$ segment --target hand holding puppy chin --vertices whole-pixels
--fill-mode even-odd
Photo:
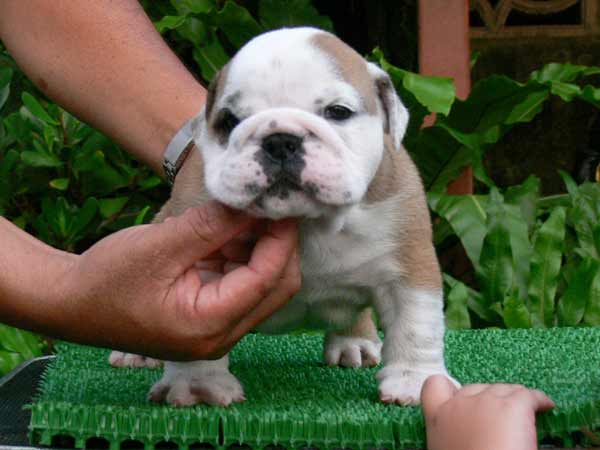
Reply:
[[[60,303],[60,329],[65,330],[64,338],[170,360],[214,359],[222,356],[242,337],[281,306],[300,289],[299,258],[297,254],[297,225],[290,220],[269,223],[252,250],[235,238],[257,224],[254,219],[214,203],[210,203],[188,210],[180,216],[171,218],[165,222],[128,228],[108,236],[77,257],[69,276],[69,290]],[[215,271],[223,273],[207,282],[200,281],[198,262],[209,259]]]
[[[553,401],[541,391],[528,389],[522,385],[502,384],[471,384],[458,389],[450,380],[441,375],[435,375],[428,378],[422,388],[421,398],[427,433],[427,449],[432,450],[454,450],[475,449],[498,450],[537,450],[537,440],[535,420],[535,413],[555,408]]]

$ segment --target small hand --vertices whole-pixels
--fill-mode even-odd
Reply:
[[[555,408],[553,401],[539,390],[530,390],[521,385],[501,384],[471,384],[459,389],[444,376],[437,375],[427,378],[422,390],[421,398],[426,424],[428,450],[466,450],[470,449],[493,450],[537,450],[537,439],[534,413]]]

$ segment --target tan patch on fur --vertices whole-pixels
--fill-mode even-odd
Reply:
[[[433,244],[431,221],[422,183],[416,167],[405,149],[394,150],[390,137],[386,135],[384,152],[381,163],[375,176],[368,189],[365,199],[366,205],[397,199],[394,204],[396,229],[395,239],[397,243],[396,254],[401,275],[411,287],[427,289],[441,289],[441,275],[437,258]]]
[[[368,72],[366,63],[362,57],[354,50],[342,41],[333,35],[328,33],[323,32],[317,34],[311,38],[312,43],[319,49],[328,55],[331,59],[342,78],[357,89],[363,100],[368,113],[373,114],[377,113],[376,95],[374,83],[371,76]]]
[[[184,162],[175,180],[170,198],[155,217],[153,221],[156,223],[164,221],[168,217],[181,215],[187,209],[205,202],[209,201],[210,197],[205,188],[203,173],[203,166],[202,157],[199,150],[194,147]]]
[[[370,340],[375,341],[379,340],[376,327],[373,318],[372,308],[366,308],[358,315],[357,319],[353,325],[347,329],[337,333],[342,336],[357,337],[363,337]]]

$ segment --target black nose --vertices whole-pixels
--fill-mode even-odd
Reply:
[[[302,138],[298,136],[286,133],[273,133],[262,140],[262,149],[275,161],[282,162],[288,159],[301,148],[302,142]]]

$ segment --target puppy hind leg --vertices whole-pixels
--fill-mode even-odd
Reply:
[[[366,308],[359,315],[355,323],[347,329],[340,332],[330,332],[326,335],[324,347],[324,358],[326,363],[331,366],[337,365],[345,367],[373,367],[379,364],[381,357],[381,351],[382,343],[378,336],[376,327],[373,320],[371,308]]]

